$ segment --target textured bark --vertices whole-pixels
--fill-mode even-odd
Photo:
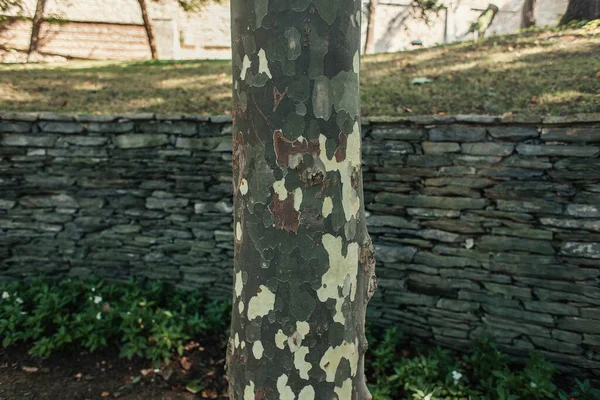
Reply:
[[[360,0],[232,0],[233,98],[234,239],[235,244],[233,312],[227,358],[231,399],[330,400],[371,399],[364,378],[363,357],[367,347],[364,331],[366,305],[375,288],[373,248],[365,224],[361,170],[359,98]]]
[[[39,38],[40,31],[41,25],[43,21],[44,12],[47,0],[37,0],[36,10],[34,16],[32,23],[32,30],[30,39],[30,43],[28,53],[30,55],[38,50]]]
[[[521,28],[528,28],[536,25],[535,14],[536,0],[525,0],[523,4],[521,18]]]
[[[377,0],[370,0],[368,7],[368,17],[366,34],[365,41],[365,45],[364,54],[372,54],[374,51],[374,29],[376,12],[376,8],[379,1]]]
[[[566,12],[560,20],[559,25],[565,25],[573,21],[587,21],[596,19],[600,19],[600,0],[569,0]]]
[[[148,40],[152,59],[154,60],[158,59],[158,55],[156,43],[154,34],[154,30],[147,8],[146,0],[138,0],[140,7],[142,15],[144,26],[147,33]]]

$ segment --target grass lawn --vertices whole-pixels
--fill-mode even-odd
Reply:
[[[559,31],[554,30],[493,37],[475,43],[469,42],[412,51],[363,57],[361,76],[363,116],[387,115],[460,114],[563,114],[600,111],[600,26]],[[115,62],[74,61],[66,63],[45,65],[0,65],[0,111],[46,111],[88,113],[114,113],[135,112],[229,114],[231,73],[229,61],[179,61]],[[412,79],[425,76],[433,82],[414,86]]]

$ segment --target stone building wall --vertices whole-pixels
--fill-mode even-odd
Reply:
[[[492,335],[502,348],[519,358],[535,348],[570,371],[583,369],[600,376],[600,114],[569,117],[500,117],[474,116],[373,119],[363,125],[365,199],[369,227],[377,252],[379,288],[368,309],[371,320],[385,325],[396,324],[410,336],[457,348],[467,348],[471,340],[483,334]],[[216,296],[230,296],[232,256],[231,126],[229,117],[140,115],[88,116],[0,113],[0,279],[13,279],[42,274],[53,276],[87,276],[94,273],[112,279],[126,279],[134,275],[169,281],[186,288],[201,288]]]

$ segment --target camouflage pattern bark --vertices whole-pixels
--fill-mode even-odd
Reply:
[[[363,357],[367,347],[364,331],[366,305],[375,289],[373,249],[366,229],[362,190],[359,78],[360,0],[232,0],[233,72],[234,233],[235,249],[232,329],[228,347],[228,372],[231,399],[329,400],[371,399],[364,378]]]

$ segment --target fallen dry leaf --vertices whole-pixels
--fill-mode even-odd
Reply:
[[[38,371],[40,369],[36,367],[31,367],[23,366],[22,369],[25,372],[30,373],[34,373]]]
[[[105,398],[109,396],[110,396],[110,392],[105,392],[107,391],[103,392],[102,391],[101,397]]]
[[[180,360],[181,367],[185,370],[187,371],[191,369],[192,364],[188,357],[182,357]]]
[[[596,74],[596,78],[600,79],[600,72],[599,70]]]

